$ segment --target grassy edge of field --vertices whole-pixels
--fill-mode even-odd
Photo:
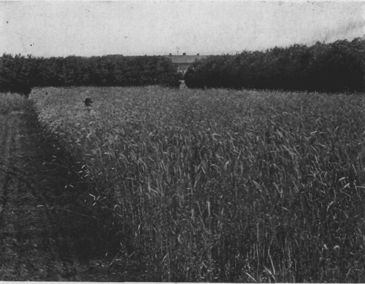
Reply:
[[[29,224],[22,224],[23,220],[16,214],[12,220],[8,218],[3,222],[10,222],[18,230],[36,230],[34,238],[45,243],[48,249],[55,253],[53,261],[45,268],[43,263],[30,264],[40,257],[42,261],[48,257],[42,246],[36,247],[36,240],[34,244],[37,250],[36,255],[28,254],[26,248],[19,247],[16,251],[17,255],[5,246],[18,246],[24,240],[23,231],[14,231],[14,239],[8,244],[12,231],[7,236],[2,244],[3,255],[4,259],[15,259],[16,263],[9,263],[3,267],[4,273],[9,269],[8,274],[1,276],[5,279],[23,279],[28,271],[33,271],[30,279],[53,279],[53,265],[65,268],[60,272],[65,279],[80,279],[108,281],[120,281],[124,279],[121,272],[109,269],[113,254],[105,255],[108,251],[105,245],[106,237],[100,229],[105,218],[93,210],[92,199],[89,194],[89,184],[82,178],[80,165],[60,143],[58,139],[41,125],[33,102],[20,94],[0,94],[0,120],[4,120],[6,124],[8,120],[20,122],[12,130],[17,136],[21,144],[13,147],[22,147],[22,154],[16,153],[10,153],[24,163],[24,169],[12,164],[10,169],[4,166],[2,158],[0,156],[0,169],[6,174],[11,173],[11,183],[19,187],[18,178],[23,188],[16,188],[13,194],[28,194],[25,190],[29,191],[29,196],[34,195],[50,221],[37,225],[40,220],[33,214],[24,212]],[[32,205],[23,203],[28,197],[23,197],[16,203],[20,208],[14,210],[12,203],[7,204],[7,198],[1,192],[2,206],[6,206],[5,211],[20,210]],[[31,264],[23,270],[10,270],[13,265],[26,265]],[[0,139],[3,140],[5,133],[0,132]],[[0,209],[0,213],[4,213],[4,207]],[[37,206],[34,211],[40,210]],[[34,245],[28,242],[29,246]]]
[[[89,246],[88,248],[84,247],[83,250],[89,249],[90,251],[84,253],[94,257],[98,257],[108,256],[110,259],[111,245],[106,241],[110,241],[111,230],[108,228],[113,228],[111,225],[112,221],[107,221],[113,219],[111,212],[104,207],[95,206],[94,194],[95,192],[93,183],[87,179],[85,172],[85,167],[82,161],[75,159],[74,155],[66,148],[64,144],[60,143],[60,137],[53,133],[44,125],[38,120],[38,112],[32,103],[28,111],[37,116],[36,125],[40,130],[42,139],[41,144],[44,148],[42,149],[52,156],[52,162],[58,167],[67,169],[67,173],[70,177],[69,183],[64,187],[65,191],[71,198],[69,200],[77,210],[73,213],[81,215],[88,216],[90,220],[93,220],[91,228],[84,227],[85,230],[91,229],[93,231],[85,232],[81,232]],[[77,199],[72,199],[73,195],[77,196]]]
[[[102,258],[106,255],[108,255],[107,259],[112,257],[110,246],[107,240],[110,240],[111,231],[106,229],[112,227],[106,224],[105,220],[112,220],[111,214],[110,210],[104,210],[96,206],[92,206],[94,201],[92,192],[93,185],[85,178],[83,165],[73,157],[71,153],[60,143],[60,139],[39,121],[38,116],[39,112],[35,106],[33,101],[20,94],[14,93],[0,93],[0,120],[1,116],[20,115],[30,123],[32,123],[32,128],[40,130],[41,135],[36,135],[43,153],[50,161],[50,166],[55,168],[66,169],[69,180],[69,184],[65,186],[65,190],[63,198],[66,197],[75,209],[75,212],[68,212],[77,216],[89,216],[88,220],[93,220],[89,227],[85,226],[80,223],[80,231],[81,235],[78,239],[82,239],[90,246],[85,248],[85,244],[79,243],[81,254],[94,258]],[[77,195],[78,199],[73,198]],[[56,199],[51,202],[57,202]],[[114,251],[116,246],[114,243]]]
[[[36,117],[35,123],[36,127],[40,129],[42,139],[41,144],[45,152],[52,156],[52,163],[55,163],[56,167],[67,169],[67,173],[71,178],[69,183],[65,187],[65,195],[70,197],[69,201],[76,210],[69,213],[87,217],[93,222],[89,222],[89,227],[80,223],[81,227],[79,231],[81,236],[74,236],[80,247],[80,255],[90,259],[98,259],[103,266],[108,266],[108,270],[116,274],[122,275],[123,273],[112,268],[113,258],[117,255],[119,244],[119,239],[115,237],[117,229],[117,223],[113,214],[113,210],[110,210],[108,204],[99,203],[94,199],[98,194],[95,184],[89,179],[86,167],[82,160],[78,159],[66,148],[64,143],[61,143],[62,138],[51,130],[39,120],[39,111],[32,100],[27,100],[27,112]],[[77,199],[73,198],[77,195]]]

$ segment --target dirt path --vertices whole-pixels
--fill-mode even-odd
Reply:
[[[68,168],[59,164],[55,153],[45,145],[33,113],[13,113],[5,116],[0,116],[0,280],[33,280],[110,281],[121,280],[118,276],[108,271],[108,265],[95,258],[95,240],[90,236],[95,236],[96,228],[95,220],[80,210],[74,202],[83,192],[78,188],[77,179],[70,172]]]

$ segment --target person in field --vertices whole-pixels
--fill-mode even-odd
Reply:
[[[91,98],[86,98],[84,101],[85,106],[89,108],[90,107],[91,107],[93,102]]]

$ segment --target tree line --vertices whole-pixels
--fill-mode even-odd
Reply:
[[[313,91],[335,92],[352,91],[365,91],[365,40],[360,38],[350,41],[342,40],[327,44],[318,42],[312,46],[295,45],[285,48],[276,47],[265,51],[245,51],[237,55],[212,56],[195,63],[190,67],[185,75],[185,84],[191,88],[229,88],[238,89],[245,88]]]
[[[76,56],[60,57],[53,57],[49,58],[3,54],[0,60],[0,92],[16,92],[25,94],[29,94],[32,87],[56,86],[131,86],[162,85],[175,87],[179,85],[179,78],[176,68],[168,58],[161,56],[143,56],[127,57],[120,55],[114,55],[95,57],[80,57]]]

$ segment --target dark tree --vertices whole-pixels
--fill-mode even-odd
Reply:
[[[251,52],[245,51],[238,55],[212,56],[193,64],[188,70],[185,76],[186,85],[191,88],[233,88],[237,89],[244,88],[291,90],[323,91],[330,92],[365,91],[365,40],[356,39],[350,42],[345,40],[335,42],[330,44],[318,43],[310,47],[302,45],[294,45],[287,48],[275,48],[260,52]]]
[[[176,69],[169,58],[161,56],[126,57],[119,55],[114,55],[91,58],[71,56],[67,57],[35,58],[30,56],[26,57],[18,55],[14,56],[5,54],[0,59],[0,92],[15,92],[27,95],[30,93],[32,87],[55,86],[128,86],[162,85],[166,86],[175,87],[179,85],[179,77]]]

